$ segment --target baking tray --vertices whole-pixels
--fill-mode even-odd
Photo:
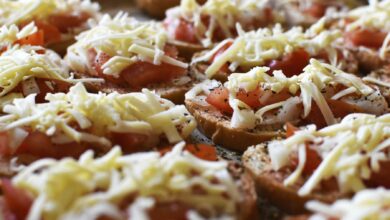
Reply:
[[[135,2],[130,0],[98,0],[102,7],[102,11],[109,14],[113,16],[120,11],[126,12],[131,16],[133,16],[140,20],[149,20],[153,19],[138,9]],[[263,199],[259,198],[258,205],[260,217],[261,220],[275,220],[282,219],[285,215],[279,210],[273,206]],[[219,156],[227,160],[233,161],[241,165],[241,153],[233,151],[228,150],[217,145],[216,147]],[[195,130],[190,137],[190,141],[194,143],[203,143],[207,144],[214,145],[212,141],[208,138],[203,135],[199,130]]]

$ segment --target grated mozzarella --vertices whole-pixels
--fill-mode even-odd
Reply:
[[[363,190],[357,193],[353,198],[349,199],[342,199],[337,201],[332,204],[327,204],[317,201],[310,201],[306,203],[306,207],[315,214],[309,217],[309,220],[322,219],[328,219],[353,220],[360,219],[358,220],[369,219],[376,219],[381,220],[390,219],[390,214],[389,210],[390,202],[390,191],[381,187],[376,189],[371,189]]]
[[[144,61],[159,65],[162,63],[166,63],[186,69],[189,65],[164,53],[165,46],[167,45],[167,35],[160,23],[154,22],[140,22],[124,13],[119,12],[116,16],[112,18],[108,15],[104,15],[97,25],[77,36],[77,42],[68,48],[67,54],[65,60],[73,70],[84,73],[93,71],[89,64],[90,56],[89,50],[94,49],[99,54],[104,53],[110,56],[110,59],[102,66],[103,70],[103,74],[119,77],[120,73],[126,68],[139,61]]]
[[[318,55],[320,52],[325,51],[330,55],[335,54],[334,50],[331,46],[333,42],[341,37],[341,32],[337,30],[329,30],[325,29],[324,20],[320,20],[314,27],[304,32],[302,27],[294,27],[285,32],[279,23],[272,28],[263,28],[255,31],[245,32],[240,28],[238,28],[239,32],[238,31],[239,36],[234,40],[232,45],[224,52],[206,69],[205,74],[211,79],[220,69],[225,63],[231,63],[233,68],[242,67],[245,69],[249,69],[257,66],[261,66],[265,65],[267,61],[271,60],[278,59],[298,48],[304,48],[312,56]],[[211,50],[202,56],[197,58],[192,61],[193,63],[204,62],[208,62],[215,53],[215,50]],[[221,47],[227,43],[222,41],[217,47]],[[235,69],[231,69],[231,71],[235,71]],[[331,58],[330,60],[335,60]]]
[[[173,150],[162,156],[157,152],[138,153],[130,155],[123,155],[119,147],[114,147],[108,154],[96,159],[92,151],[85,152],[78,160],[68,159],[59,160],[43,159],[35,162],[22,170],[11,180],[16,187],[30,192],[35,199],[27,218],[28,220],[49,219],[94,219],[102,215],[115,217],[122,216],[119,209],[121,204],[128,206],[123,208],[135,219],[148,219],[147,210],[153,207],[158,202],[180,202],[192,208],[191,212],[202,211],[210,214],[212,219],[217,219],[222,215],[236,217],[238,212],[237,205],[243,200],[238,188],[238,184],[230,174],[227,168],[228,164],[226,161],[204,161],[183,150],[185,143],[183,142],[176,145]],[[206,193],[198,194],[194,192],[195,187],[199,188]],[[128,199],[134,197],[134,202]],[[125,204],[126,200],[131,204]]]
[[[326,180],[332,177],[336,178],[341,192],[357,192],[365,188],[364,180],[368,179],[373,172],[378,172],[380,168],[379,162],[390,160],[389,155],[382,152],[389,147],[390,129],[390,115],[386,114],[378,117],[374,115],[357,113],[346,116],[339,124],[329,126],[320,130],[312,129],[307,129],[299,131],[285,140],[279,140],[273,141],[268,145],[272,166],[276,171],[288,164],[287,156],[294,152],[299,152],[300,163],[297,169],[285,181],[286,186],[296,183],[301,177],[302,166],[304,166],[305,161],[302,156],[301,147],[309,142],[314,143],[316,151],[323,160],[319,166],[314,172],[303,184],[297,193],[302,196],[309,195],[313,190],[317,188],[322,180]]]
[[[87,92],[83,84],[79,83],[69,89],[71,90],[67,93],[47,94],[46,99],[49,102],[40,104],[35,103],[35,95],[33,94],[21,99],[15,99],[12,103],[5,106],[3,110],[5,114],[0,117],[1,124],[0,130],[5,131],[11,131],[18,128],[26,126],[32,129],[42,132],[59,140],[66,141],[60,136],[65,136],[68,141],[84,142],[98,144],[109,148],[112,144],[106,137],[109,132],[115,132],[124,133],[128,132],[148,135],[149,139],[158,138],[163,134],[170,143],[176,143],[187,137],[196,128],[196,123],[194,119],[183,106],[176,106],[171,102],[161,98],[150,91],[145,89],[138,93],[119,94],[117,93],[105,94],[101,93],[95,94]],[[79,131],[74,128],[74,125],[78,125],[83,131]]]
[[[329,64],[319,62],[318,60],[311,59],[310,64],[304,68],[303,72],[297,76],[287,77],[280,71],[274,71],[272,76],[267,73],[269,67],[256,67],[246,73],[234,73],[229,76],[227,81],[224,86],[229,90],[229,104],[234,110],[231,122],[231,126],[235,128],[244,128],[253,129],[258,125],[267,124],[271,121],[277,122],[281,124],[298,120],[297,115],[299,111],[294,114],[280,113],[270,115],[272,110],[277,110],[296,109],[299,104],[303,104],[303,114],[299,117],[306,118],[312,110],[312,105],[313,101],[319,107],[320,111],[328,125],[335,124],[339,119],[335,118],[325,98],[330,98],[334,97],[338,98],[347,94],[354,94],[361,98],[353,98],[344,100],[360,108],[364,104],[367,102],[375,103],[375,108],[371,105],[362,109],[368,113],[377,114],[381,114],[388,111],[385,100],[379,91],[375,90],[355,75],[346,73]],[[249,92],[254,90],[259,87],[265,91],[261,94],[267,97],[267,92],[271,98],[273,93],[278,93],[286,90],[290,92],[292,96],[299,99],[291,99],[264,106],[260,109],[254,110],[236,98],[236,94],[241,90]],[[221,84],[213,80],[208,80],[196,86],[186,94],[186,98],[190,99],[199,94],[210,94],[206,89],[218,87]],[[328,89],[332,89],[337,85],[342,85],[350,89],[328,97],[321,92]],[[265,120],[266,116],[271,118]],[[255,115],[252,114],[256,110]],[[260,97],[260,100],[265,97]]]

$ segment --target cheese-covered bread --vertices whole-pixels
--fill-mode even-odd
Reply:
[[[333,17],[346,12],[356,7],[364,5],[367,1],[357,0],[274,0],[275,9],[282,11],[285,15],[287,23],[291,26],[309,26],[317,21],[323,17]]]
[[[246,30],[251,30],[270,25],[279,22],[283,22],[283,16],[271,9],[272,3],[267,0],[248,0],[244,1],[238,0],[209,0],[204,4],[198,4],[196,0],[182,0],[180,5],[167,11],[166,17],[164,21],[164,25],[168,32],[170,39],[179,44],[199,45],[204,48],[210,47],[213,43],[221,41],[225,39],[235,37],[237,34],[236,24],[239,23]]]
[[[342,199],[337,201],[332,204],[327,204],[317,201],[310,201],[305,205],[310,211],[315,213],[308,218],[309,220],[320,219],[329,219],[329,218],[342,220],[355,219],[363,220],[364,219],[390,219],[390,214],[387,210],[390,204],[390,191],[384,188],[378,188],[376,189],[371,189],[363,190],[357,193],[353,198],[347,199]]]
[[[188,137],[197,125],[184,106],[176,106],[171,102],[161,98],[149,90],[145,89],[138,93],[119,94],[115,93],[106,94],[102,93],[88,93],[83,84],[79,83],[69,89],[69,93],[50,93],[46,95],[46,103],[35,103],[35,93],[21,99],[15,99],[12,103],[5,106],[3,110],[5,114],[0,117],[0,126],[1,136],[8,137],[7,141],[8,145],[4,151],[4,156],[30,155],[38,157],[46,156],[59,158],[77,155],[92,146],[96,146],[96,152],[106,152],[115,144],[121,145],[125,152],[143,151],[169,143],[176,143]]]
[[[244,164],[257,180],[258,190],[267,196],[275,204],[292,212],[302,212],[304,202],[310,199],[316,199],[326,202],[331,202],[335,200],[358,192],[367,188],[388,187],[387,175],[389,160],[387,152],[389,141],[390,115],[386,114],[377,117],[369,114],[350,114],[339,123],[318,130],[313,126],[309,126],[301,130],[290,130],[288,139],[282,140],[275,140],[263,145],[250,148],[244,154]],[[288,203],[297,201],[293,210]],[[286,194],[286,201],[281,201],[282,194]],[[276,191],[275,196],[269,193]]]
[[[333,26],[339,28],[344,31],[344,42],[340,45],[353,52],[359,60],[361,69],[366,73],[379,68],[386,64],[390,63],[389,53],[390,39],[390,21],[389,23],[390,15],[390,1],[386,0],[382,1],[370,1],[369,5],[359,7],[337,18],[335,23],[333,20]]]
[[[76,82],[69,73],[69,69],[59,55],[52,51],[38,46],[20,45],[19,44],[12,46],[11,42],[19,38],[23,38],[29,30],[26,30],[29,26],[19,32],[15,32],[18,30],[12,25],[8,30],[4,25],[0,31],[0,36],[3,46],[9,48],[0,54],[0,74],[1,80],[0,84],[1,92],[0,90],[1,107],[16,97],[23,97],[32,94],[36,94],[36,102],[43,102],[47,92],[66,92],[70,84]]]
[[[105,15],[96,26],[91,29],[80,34],[77,38],[77,42],[69,48],[65,59],[71,68],[79,75],[86,75],[104,78],[106,82],[105,86],[112,85],[111,88],[119,88],[126,91],[138,91],[144,87],[154,87],[158,88],[175,87],[186,87],[191,80],[187,73],[187,68],[188,64],[184,62],[178,57],[176,48],[168,44],[167,34],[159,23],[153,22],[140,22],[122,13],[118,13],[115,17],[111,18],[109,15]]]
[[[3,180],[3,188],[6,192],[5,203],[15,194],[7,194],[7,189],[12,189],[25,197],[30,206],[19,206],[18,214],[28,219],[98,219],[102,218],[117,219],[173,219],[247,219],[253,218],[244,211],[251,208],[254,212],[256,197],[253,193],[253,182],[244,175],[237,175],[228,165],[228,161],[208,161],[198,158],[184,149],[186,143],[182,142],[176,145],[173,149],[162,156],[159,152],[138,153],[131,155],[124,155],[118,146],[114,148],[102,157],[95,158],[92,151],[85,152],[78,160],[70,159],[57,160],[45,159],[37,161],[24,169],[10,181]],[[7,210],[7,206],[3,206],[2,210]],[[12,205],[18,206],[18,202]]]
[[[279,24],[271,28],[264,28],[253,31],[245,32],[238,26],[238,37],[234,39],[227,39],[217,45],[212,49],[196,55],[192,61],[192,71],[199,74],[203,74],[210,78],[215,78],[224,82],[228,75],[233,72],[245,72],[255,67],[262,66],[268,66],[273,70],[282,70],[289,76],[299,74],[302,70],[309,62],[310,58],[316,58],[334,65],[340,65],[341,68],[350,72],[356,71],[356,64],[348,52],[339,51],[335,45],[337,41],[341,40],[342,33],[338,30],[328,30],[326,27],[326,20],[322,19],[305,31],[300,27],[294,27],[288,30],[284,30]]]
[[[228,81],[224,84],[214,80],[207,80],[197,85],[186,94],[186,104],[205,130],[209,130],[207,135],[219,142],[223,139],[231,139],[220,133],[222,127],[241,133],[230,134],[232,139],[237,138],[241,140],[251,140],[240,136],[242,132],[260,137],[262,141],[278,134],[276,131],[281,129],[284,124],[288,122],[298,125],[316,124],[318,128],[337,123],[345,116],[350,113],[361,112],[379,115],[388,112],[388,104],[384,96],[376,89],[355,75],[344,72],[334,66],[312,59],[309,65],[305,67],[302,73],[288,78],[282,71],[274,71],[272,75],[268,74],[269,67],[257,67],[246,73],[235,73],[230,75]],[[222,141],[228,147],[232,147],[236,149],[244,149],[250,144],[261,143],[257,140],[236,142]],[[217,125],[211,129],[202,122],[208,123],[213,120]],[[219,139],[217,134],[223,136]],[[220,119],[214,121],[214,117]]]
[[[0,25],[16,25],[21,28],[34,21],[38,28],[40,34],[36,37],[40,38],[42,46],[47,46],[54,49],[58,49],[57,52],[63,53],[70,42],[74,40],[74,36],[81,31],[89,27],[87,23],[88,19],[96,19],[100,16],[98,3],[94,3],[89,0],[0,0]]]

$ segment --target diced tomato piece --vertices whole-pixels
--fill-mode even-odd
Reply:
[[[169,219],[170,220],[187,220],[187,214],[190,209],[190,208],[183,204],[178,202],[171,202],[167,203],[158,203],[152,208],[148,210],[149,218],[151,220]],[[131,220],[131,215],[130,218]]]
[[[24,191],[15,187],[11,182],[10,180],[6,179],[2,179],[1,184],[2,182],[2,188],[4,196],[5,205],[14,216],[16,220],[25,220],[29,212],[33,202],[33,199]]]
[[[260,91],[260,98],[261,106],[265,106],[277,103],[288,99],[292,96],[291,95],[287,89],[285,89],[281,91],[277,93],[276,93],[270,90],[264,90]]]
[[[67,14],[63,13],[61,14],[57,14],[51,15],[48,19],[49,23],[54,26],[62,33],[67,33],[70,28],[76,28],[82,26],[90,17],[91,16],[87,13],[81,13],[76,15],[74,14]]]
[[[54,43],[61,41],[61,33],[58,29],[57,27],[45,22],[39,21],[35,21],[35,24],[38,28],[38,30],[43,31],[44,36],[44,40],[45,44]]]
[[[388,189],[390,189],[390,174],[389,176],[390,168],[390,161],[388,160],[384,161],[380,161],[380,170],[377,172],[372,172],[370,177],[369,179],[365,181],[365,183],[368,187],[375,188],[380,187],[384,187]]]
[[[35,156],[39,158],[48,157],[56,157],[56,153],[50,138],[45,134],[41,132],[37,131],[34,131],[29,134],[24,140],[21,145],[17,148],[15,154],[17,155],[21,155],[23,154]]]
[[[323,4],[319,3],[315,3],[313,2],[311,6],[305,9],[304,8],[304,13],[311,15],[312,17],[319,18],[323,17],[325,15],[327,7]]]
[[[322,161],[322,159],[315,150],[311,148],[309,144],[306,144],[306,161],[305,166],[303,172],[304,175],[311,175],[317,168],[321,163]]]
[[[224,113],[228,113],[229,114],[233,113],[233,109],[230,106],[228,102],[229,98],[229,92],[226,88],[222,87],[217,87],[219,88],[216,88],[207,96],[206,101],[211,105],[215,107],[219,110]]]
[[[164,49],[164,51],[165,55],[166,55],[173,58],[177,58],[179,53],[178,49],[174,46],[170,45],[166,45]]]
[[[292,136],[296,133],[295,132],[299,130],[300,129],[289,122],[287,122],[286,125],[286,136],[287,138]]]
[[[306,159],[304,168],[302,172],[303,175],[308,176],[312,174],[322,162],[322,159],[314,149],[312,149],[311,145],[308,143],[305,144],[306,150]],[[291,159],[291,164],[293,168],[296,168],[297,167],[299,163],[299,159],[298,154],[294,154],[290,159]]]
[[[336,100],[328,99],[326,100],[333,113],[336,118],[342,118],[349,114],[354,113],[361,112],[361,109],[360,109],[356,106],[350,104],[340,100]],[[327,126],[327,124],[325,120],[323,115],[317,105],[313,101],[311,111],[307,117],[305,121],[307,123],[311,123],[315,124],[318,128],[322,128],[326,126]]]
[[[299,75],[303,70],[309,63],[310,59],[310,55],[309,54],[306,50],[302,49],[298,49],[285,56],[280,60],[273,60],[267,65],[271,68],[270,69],[269,73],[271,73],[275,70],[281,70],[288,77],[294,76],[295,75]]]
[[[262,105],[260,102],[261,90],[258,88],[252,91],[248,92],[244,91],[246,90],[240,89],[236,96],[237,98],[238,99],[243,102],[250,106],[251,108],[255,109],[261,106]]]
[[[44,41],[44,32],[42,30],[38,30],[38,31],[24,38],[20,39],[14,43],[16,44],[25,45],[42,46],[43,46],[45,42]]]
[[[9,137],[10,138],[7,132],[0,132],[0,156],[10,156],[12,154],[11,150],[9,146],[10,141]]]
[[[356,46],[361,46],[375,48],[377,49],[381,47],[387,35],[387,33],[379,30],[363,29],[358,29],[353,31],[347,32],[344,36],[347,42],[351,43]]]
[[[169,64],[165,63],[161,63],[160,65],[155,65],[151,63],[147,62],[138,62],[133,64],[127,68],[123,71],[122,71],[121,75],[128,85],[135,88],[140,88],[152,84],[159,83],[168,82],[177,77],[184,75],[188,70]]]
[[[212,63],[228,49],[233,43],[234,42],[228,42],[224,45],[211,57],[210,62],[211,63]],[[220,69],[221,72],[228,73],[229,71],[229,66],[226,62]]]
[[[217,161],[218,159],[216,148],[213,146],[212,146],[205,144],[189,144],[185,146],[185,150],[188,151],[192,154],[201,159],[211,161]],[[170,147],[165,147],[160,149],[159,152],[163,155],[172,150],[172,146],[168,146]]]
[[[199,42],[196,36],[196,31],[193,23],[192,22],[188,22],[183,19],[180,19],[175,21],[168,25],[174,25],[174,36],[176,40],[182,41],[195,44]]]
[[[114,143],[115,144],[119,145],[125,153],[131,153],[149,150],[151,146],[147,146],[146,143],[149,137],[147,135],[132,133],[124,133],[112,132],[112,139]]]

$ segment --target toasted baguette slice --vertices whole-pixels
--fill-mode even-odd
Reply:
[[[84,213],[93,213],[98,217],[110,213],[115,213],[115,219],[128,219],[128,209],[137,205],[138,199],[152,199],[153,203],[147,206],[142,213],[155,219],[160,219],[155,217],[160,208],[164,208],[164,214],[162,219],[188,219],[183,217],[175,218],[175,215],[186,216],[191,212],[203,217],[202,219],[212,219],[224,216],[239,220],[258,219],[258,214],[256,206],[257,196],[252,178],[244,171],[243,167],[236,163],[224,161],[208,161],[197,157],[174,146],[172,152],[158,157],[159,153],[153,152],[129,155],[122,154],[118,147],[100,158],[90,158],[89,163],[82,159],[91,156],[91,152],[83,154],[79,160],[70,159],[52,160],[48,166],[36,169],[35,168],[41,161],[36,162],[12,178],[12,182],[4,179],[0,184],[4,184],[3,190],[8,193],[10,188],[25,195],[31,202],[24,211],[26,215],[34,209],[28,209],[31,204],[36,204],[41,195],[54,190],[57,194],[62,194],[70,189],[46,180],[54,177],[63,182],[72,181],[89,170],[91,187],[82,194],[73,194],[68,199],[68,206],[52,215],[56,215],[55,219],[74,213],[75,219],[88,219]],[[76,206],[81,199],[89,198],[96,195],[108,195],[97,202],[105,202],[111,210],[104,209],[92,210],[95,206],[94,202],[81,207]],[[101,186],[101,180],[90,177],[103,176],[104,181],[112,182],[110,173],[116,171],[124,178],[118,178],[115,186],[108,184]],[[0,202],[0,209],[7,212],[1,212],[0,217],[4,213],[13,214],[26,206],[19,207],[20,203],[13,204],[20,209],[11,209]],[[52,174],[53,169],[62,170],[69,166],[69,162],[71,167],[69,172],[75,175],[67,179],[66,174]],[[171,186],[171,182],[180,177],[188,184],[178,188]],[[47,211],[43,208],[37,208],[36,212],[42,213],[43,219],[47,219],[51,211]],[[31,187],[24,187],[21,183],[27,181],[28,177],[35,177],[33,182]],[[59,206],[63,203],[54,196],[46,200]],[[132,184],[131,180],[144,179],[148,184]],[[112,188],[118,189],[116,200],[111,200]],[[14,195],[4,192],[6,205]],[[40,186],[47,186],[36,194],[28,194]],[[149,162],[146,168],[141,167],[145,160]],[[194,190],[193,186],[199,186],[200,192]],[[203,202],[210,199],[210,204],[203,204]],[[199,185],[192,180],[199,181],[204,184]],[[199,174],[188,172],[188,170],[193,170]],[[151,184],[157,179],[159,184]],[[158,168],[169,171],[160,172]],[[173,204],[174,208],[170,208],[169,204]],[[95,168],[94,164],[100,164]],[[104,170],[98,169],[102,166]],[[182,163],[183,160],[188,162]]]
[[[163,98],[167,99],[177,104],[184,104],[184,96],[187,91],[191,88],[193,84],[197,82],[197,80],[191,77],[190,81],[183,84],[175,84],[172,80],[172,82],[157,84],[150,85],[146,88],[153,90]],[[105,93],[113,93],[111,92],[126,93],[139,91],[139,89],[130,88],[123,85],[119,85],[111,82],[106,81],[102,83],[96,82],[86,82],[85,85],[88,90],[93,92],[97,92],[101,91]],[[90,78],[89,74],[75,73],[76,77],[81,79],[85,78]],[[176,80],[184,79],[183,77]]]
[[[232,128],[230,125],[230,119],[225,116],[218,110],[214,107],[208,104],[204,99],[204,97],[199,96],[194,99],[187,99],[185,102],[186,107],[195,118],[201,131],[215,143],[229,149],[242,152],[249,146],[261,143],[265,141],[273,139],[273,138],[283,136],[282,128],[280,127],[266,126],[261,130],[256,131]]]
[[[245,168],[252,176],[255,181],[257,192],[259,196],[264,198],[284,211],[289,214],[300,214],[308,212],[305,208],[305,203],[310,200],[317,200],[329,203],[333,202],[348,195],[341,193],[338,191],[328,191],[326,192],[316,191],[308,196],[303,197],[299,196],[297,192],[300,186],[295,185],[291,187],[285,187],[283,184],[284,179],[292,172],[287,171],[281,172],[273,171],[267,148],[265,145],[258,145],[258,146],[249,148],[244,154],[242,158],[243,164]]]

